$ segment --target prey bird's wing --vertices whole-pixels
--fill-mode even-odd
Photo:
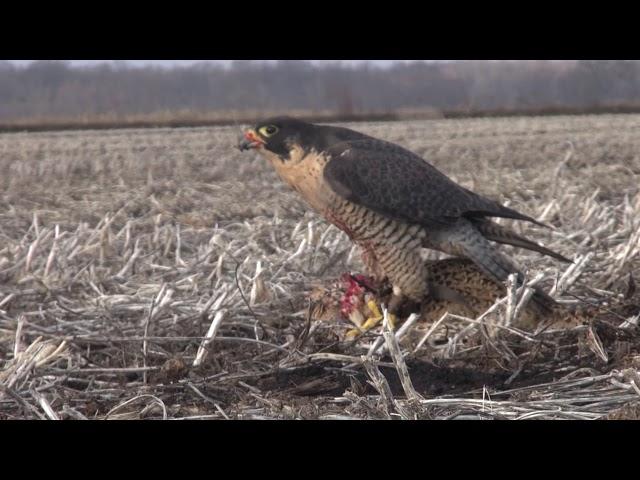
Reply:
[[[330,187],[339,195],[355,203],[392,218],[429,227],[448,226],[456,223],[459,218],[501,217],[528,221],[542,225],[534,219],[461,187],[417,155],[395,144],[375,139],[367,139],[338,143],[325,151],[331,158],[324,170],[324,176]]]

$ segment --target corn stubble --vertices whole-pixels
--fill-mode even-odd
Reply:
[[[455,120],[352,124],[353,128],[409,147],[466,187],[492,197],[555,227],[553,231],[511,222],[515,229],[576,260],[569,267],[529,251],[508,249],[534,280],[563,304],[597,303],[604,316],[564,330],[524,331],[513,326],[521,293],[512,287],[480,319],[448,314],[431,325],[412,324],[393,333],[386,326],[353,340],[345,340],[348,321],[313,319],[309,298],[312,290],[339,277],[345,271],[362,271],[359,254],[345,235],[308,210],[261,159],[235,151],[236,127],[0,134],[0,401],[0,418],[100,419],[135,418],[619,418],[640,400],[637,311],[618,308],[627,293],[627,304],[636,297],[630,275],[638,276],[640,261],[640,115],[596,116]],[[418,347],[405,341],[417,327],[426,333]]]

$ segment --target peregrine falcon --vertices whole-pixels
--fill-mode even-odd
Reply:
[[[512,273],[516,273],[521,283],[523,275],[513,262],[498,250],[490,241],[533,250],[565,262],[571,262],[567,258],[529,240],[490,220],[494,217],[522,220],[545,226],[536,220],[458,185],[419,156],[398,145],[371,137],[347,128],[312,124],[288,117],[278,117],[268,119],[245,131],[238,145],[239,150],[254,149],[265,157],[284,181],[300,193],[310,206],[343,231],[363,249],[363,260],[370,274],[377,279],[387,278],[394,290],[388,307],[391,314],[405,301],[419,304],[436,293],[420,253],[423,247],[472,260],[484,274],[501,283]]]

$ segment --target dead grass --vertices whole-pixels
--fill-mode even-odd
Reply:
[[[565,331],[521,332],[504,320],[513,315],[513,302],[501,302],[483,320],[445,317],[415,353],[408,348],[404,335],[369,334],[352,343],[343,340],[348,323],[310,319],[308,295],[314,285],[326,283],[346,270],[361,270],[359,255],[343,234],[308,210],[259,158],[235,151],[236,128],[213,128],[59,132],[0,135],[0,405],[0,418],[544,418],[620,418],[635,410],[640,392],[637,311],[632,298],[623,301],[631,272],[637,276],[640,259],[640,115],[453,120],[356,124],[354,128],[410,147],[465,186],[498,199],[555,227],[550,231],[523,224],[515,227],[577,261],[568,268],[534,253],[512,249],[514,256],[534,274],[541,274],[540,284],[564,303],[597,302],[606,310],[590,323]]]

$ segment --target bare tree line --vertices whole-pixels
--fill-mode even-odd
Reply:
[[[17,67],[8,62],[0,62],[0,121],[5,123],[28,118],[86,118],[107,114],[123,116],[161,112],[270,111],[304,110],[310,112],[333,112],[345,114],[400,111],[410,109],[431,109],[444,112],[459,112],[558,109],[564,108],[585,109],[609,106],[640,106],[640,62],[636,61],[465,61],[442,63],[405,63],[379,69],[370,65],[346,66],[337,64],[321,67],[308,62],[286,61],[269,64],[236,62],[229,68],[201,65],[166,70],[152,67],[134,68],[111,64],[87,68],[75,68],[64,62],[37,61],[25,67]]]

